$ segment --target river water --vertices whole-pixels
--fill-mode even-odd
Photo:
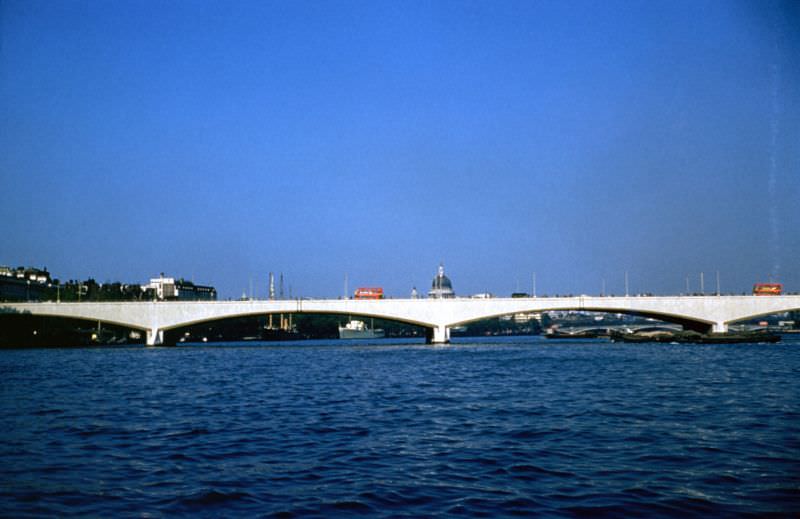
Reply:
[[[73,516],[281,516],[552,516],[598,515],[615,516],[796,516],[800,511],[800,342],[785,341],[775,345],[726,345],[614,344],[598,341],[550,341],[537,337],[485,340],[463,339],[445,347],[384,340],[367,345],[340,341],[285,344],[184,345],[170,348],[122,347],[0,350],[0,515],[12,517]]]

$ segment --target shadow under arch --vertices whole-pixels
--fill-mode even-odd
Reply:
[[[773,311],[760,313],[737,318],[731,320],[726,323],[730,325],[735,324],[740,324],[747,321],[758,319],[762,319],[781,314],[788,313],[793,313],[800,314],[800,306],[795,308],[783,309],[779,311]],[[796,322],[796,326],[800,326],[800,322]]]
[[[0,348],[64,347],[139,344],[144,342],[145,330],[125,323],[106,322],[102,320],[69,316],[31,313],[27,311],[1,311],[0,316]]]
[[[470,319],[451,324],[451,326],[461,326],[486,319],[497,318],[509,315],[513,315],[521,313],[544,313],[552,311],[560,312],[569,311],[590,312],[608,314],[620,314],[639,317],[650,318],[669,323],[679,325],[685,330],[695,331],[701,333],[708,333],[712,330],[714,322],[696,319],[683,316],[666,313],[631,310],[610,309],[599,307],[584,307],[575,305],[575,307],[561,307],[549,309],[545,308],[533,308],[526,310],[521,310],[510,313],[506,312],[489,315],[484,317]]]
[[[33,316],[51,319],[61,319],[81,321],[125,328],[142,332],[146,332],[146,327],[133,322],[120,319],[110,319],[106,317],[99,316],[75,315],[59,312],[59,306],[54,306],[48,303],[42,303],[43,309],[37,308],[37,311],[33,312],[27,308],[20,309],[12,306],[0,306],[0,317],[8,315],[20,315]],[[64,303],[65,307],[71,303]],[[93,303],[82,303],[88,305]],[[13,303],[8,304],[13,306]]]
[[[375,327],[386,327],[387,322],[420,331],[416,333],[407,332],[393,336],[411,338],[424,338],[432,333],[430,326],[413,320],[391,317],[379,313],[288,310],[279,312],[266,312],[261,311],[243,312],[210,318],[199,318],[160,328],[164,333],[164,344],[174,344],[183,340],[190,342],[225,342],[246,340],[281,341],[304,339],[331,339],[338,338],[338,326],[344,324],[349,320],[354,319],[375,321]],[[298,331],[298,335],[293,338],[287,335],[268,336],[262,333],[269,322],[270,315],[275,329],[279,329],[282,321],[289,321]]]

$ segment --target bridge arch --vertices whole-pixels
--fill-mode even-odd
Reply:
[[[775,311],[762,312],[753,314],[749,314],[745,316],[738,316],[731,319],[726,322],[729,324],[733,324],[738,323],[744,321],[768,317],[778,314],[793,312],[800,312],[800,306],[792,308],[782,309]]]
[[[252,309],[244,311],[228,313],[224,315],[219,315],[195,318],[189,320],[177,321],[159,328],[159,332],[168,332],[183,328],[242,318],[254,318],[272,315],[282,315],[305,316],[309,315],[347,317],[362,319],[378,319],[384,321],[389,321],[424,328],[429,331],[435,327],[430,323],[401,316],[392,315],[382,312],[369,312],[361,311],[353,312],[307,309],[291,309],[283,311],[265,312],[260,310]]]
[[[64,315],[52,312],[35,313],[26,311],[11,312],[0,310],[0,346],[5,347],[35,346],[40,347],[65,347],[101,344],[126,344],[130,341],[135,342],[146,334],[146,328],[120,320],[99,319],[88,316],[80,316]]]
[[[697,318],[665,312],[658,312],[654,311],[596,307],[575,306],[557,306],[551,307],[533,306],[529,308],[523,307],[512,312],[495,312],[479,316],[473,316],[467,319],[448,324],[449,327],[461,326],[478,321],[522,313],[538,313],[568,311],[575,311],[638,316],[657,319],[665,322],[679,325],[686,329],[706,333],[712,329],[716,322]]]
[[[18,312],[0,312],[1,315],[32,316],[58,319],[84,321],[88,323],[102,323],[102,324],[127,328],[143,332],[147,330],[147,326],[140,323],[122,319],[110,319],[103,316],[98,316],[79,314],[65,313],[53,311],[32,312],[26,311]]]

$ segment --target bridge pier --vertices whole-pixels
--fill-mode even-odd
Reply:
[[[163,344],[164,336],[164,331],[156,328],[152,329],[148,329],[146,336],[146,342],[147,346],[154,346]]]
[[[446,344],[450,342],[450,330],[447,326],[443,325],[427,329],[426,342],[429,344]]]
[[[728,327],[727,323],[723,322],[716,322],[713,324],[712,331],[714,333],[727,333],[728,331]]]

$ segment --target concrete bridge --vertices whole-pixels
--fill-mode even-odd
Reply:
[[[377,300],[327,299],[182,302],[96,302],[70,303],[47,302],[31,303],[0,303],[0,313],[16,313],[82,319],[124,326],[145,331],[148,345],[162,344],[164,331],[208,321],[236,317],[282,313],[338,314],[388,319],[429,328],[428,338],[431,343],[448,343],[450,336],[450,328],[483,319],[518,313],[573,310],[631,314],[654,318],[681,325],[685,328],[705,332],[726,332],[730,323],[766,315],[800,309],[800,295],[784,296],[689,296],[611,297],[592,296],[472,299],[468,298],[440,299],[391,299]]]

